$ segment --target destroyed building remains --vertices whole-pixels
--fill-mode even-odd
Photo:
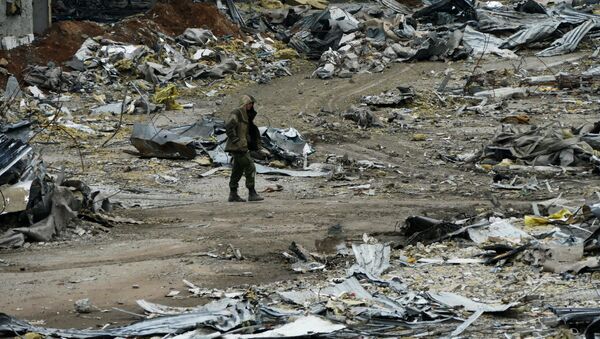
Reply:
[[[600,69],[600,4],[595,1],[472,1],[468,0],[400,1],[255,0],[247,1],[42,1],[10,0],[0,5],[0,86],[0,273],[6,281],[0,288],[4,300],[0,315],[0,335],[36,338],[162,337],[167,338],[356,337],[593,338],[600,335],[600,312],[597,306],[600,263]],[[256,187],[264,202],[227,202],[233,155],[226,151],[228,114],[250,95],[254,101],[257,149],[247,153],[256,170]]]

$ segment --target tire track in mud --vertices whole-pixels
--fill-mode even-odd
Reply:
[[[408,199],[394,201],[383,204],[379,201],[359,201],[327,204],[327,200],[307,205],[303,203],[301,209],[293,211],[305,214],[320,211],[324,204],[330,205],[339,215],[324,217],[320,220],[322,225],[352,217],[351,211],[360,211],[376,217],[380,220],[395,220],[406,216],[408,212],[417,208],[433,208],[437,207],[452,208],[465,208],[476,205],[486,204],[487,202],[479,200],[458,201],[450,204],[446,202],[433,202],[429,199]],[[97,258],[83,259],[66,263],[43,263],[23,262],[14,267],[0,269],[0,272],[18,273],[20,267],[28,267],[23,273],[57,271],[71,269],[76,269],[125,264],[198,257],[197,254],[205,250],[201,247],[191,244],[182,243],[171,248],[168,253],[147,247],[120,257]],[[284,242],[299,238],[309,241],[320,236],[320,228],[296,228],[292,234],[276,228],[270,228],[251,234],[247,234],[244,241],[249,243],[250,248],[267,238],[272,238]],[[254,205],[230,210],[225,217],[233,219],[247,215],[251,210],[256,217],[245,222],[247,224],[260,223],[262,212],[283,208],[290,203],[296,204],[298,200],[285,200],[275,204],[268,204]],[[185,223],[195,220],[204,220],[206,216],[212,214],[211,210],[221,210],[221,206],[207,209],[205,204],[196,207],[188,209]],[[180,214],[180,207],[166,207],[164,208],[138,211],[137,217],[152,217],[156,215],[163,215]],[[162,224],[150,225],[144,228],[149,231],[156,227],[160,232],[153,233],[151,238],[159,239],[161,234],[172,233],[181,228],[181,222],[169,228]],[[223,227],[218,238],[206,240],[217,240],[221,238],[228,238],[233,240],[232,236],[239,232],[236,221],[229,227]],[[111,250],[110,245],[97,244],[106,247],[107,252]],[[352,228],[351,232],[362,232],[362,226],[360,230]],[[123,243],[112,243],[118,248]],[[257,253],[258,258],[263,254]],[[218,205],[224,205],[227,203],[219,203]]]
[[[386,82],[391,82],[400,81],[399,76],[413,71],[412,75],[416,80],[420,77],[419,72],[432,70],[439,71],[453,66],[444,63],[436,62],[421,62],[413,64],[394,64],[389,68],[385,69],[382,73],[372,74],[368,74],[375,78],[367,80],[357,75],[353,83],[349,82],[342,86],[336,88],[337,91],[328,94],[340,94],[338,95],[332,95],[324,106],[331,111],[348,108],[342,103],[349,103],[354,96],[362,94],[375,87],[382,85]],[[521,58],[521,66],[529,70],[540,70],[549,69],[571,62],[575,62],[588,55],[584,53],[574,53],[569,57],[562,56],[546,58],[542,61],[539,57],[531,56]],[[484,70],[501,69],[515,69],[519,68],[517,60],[502,60],[498,62],[486,62],[479,66]],[[438,82],[434,79],[430,79],[423,82],[417,81],[409,85],[417,88],[421,86],[431,86],[433,82]],[[389,86],[383,90],[391,89],[393,86]],[[394,68],[404,65],[399,69]],[[344,92],[351,90],[348,94]],[[356,85],[361,82],[360,86]]]
[[[362,94],[368,90],[383,84],[387,82],[401,74],[403,74],[407,71],[414,68],[410,65],[402,68],[402,69],[393,71],[383,72],[381,77],[377,77],[373,79],[368,81],[362,85],[348,93],[340,95],[334,95],[327,101],[326,108],[331,111],[338,111],[340,108],[340,104],[344,102],[347,103],[351,102],[351,98],[357,95]],[[344,93],[348,89],[356,87],[356,82],[352,83],[348,82],[343,88],[335,88],[338,89],[343,89],[345,90],[338,93]],[[346,107],[342,107],[343,109],[348,108]]]
[[[381,73],[367,75],[374,78],[365,81],[362,78],[354,80],[354,83],[349,82],[341,88],[339,87],[335,89],[339,90],[339,95],[332,95],[325,105],[326,108],[331,111],[335,111],[347,108],[348,103],[352,102],[353,97],[363,94],[369,90],[384,85],[387,81],[391,85],[386,88],[382,88],[382,90],[387,90],[396,85],[391,82],[399,82],[399,76],[407,73],[411,71],[417,73],[421,70],[430,69],[445,69],[447,66],[441,63],[429,63],[425,64],[395,64],[390,68]],[[348,90],[352,90],[350,92],[346,93]],[[357,83],[361,84],[357,87]],[[346,106],[342,104],[346,102]],[[400,67],[402,68],[395,69],[395,68]]]

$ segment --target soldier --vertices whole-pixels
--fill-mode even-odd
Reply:
[[[243,95],[241,101],[241,106],[232,111],[226,124],[226,133],[228,138],[225,151],[230,153],[233,159],[233,166],[229,184],[230,189],[229,202],[244,202],[245,200],[239,196],[237,191],[241,177],[245,175],[245,182],[249,192],[248,201],[258,201],[265,200],[255,191],[255,179],[256,171],[254,162],[250,155],[249,151],[259,151],[261,142],[258,128],[254,123],[254,119],[258,113],[254,110],[255,99],[249,95]]]

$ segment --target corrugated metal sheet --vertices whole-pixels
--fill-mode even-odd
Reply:
[[[29,145],[19,140],[8,138],[5,134],[0,134],[0,176],[1,176],[32,150]]]

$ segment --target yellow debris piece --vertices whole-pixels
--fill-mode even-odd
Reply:
[[[573,215],[572,212],[567,209],[563,209],[551,215],[550,214],[548,218],[554,220],[565,220],[572,216]]]
[[[274,54],[275,57],[279,59],[293,59],[298,57],[299,56],[297,51],[293,49],[289,48],[284,48],[286,49],[277,50]]]
[[[288,167],[286,163],[280,160],[274,160],[269,163],[270,168],[271,167],[277,168],[279,169],[283,169]]]
[[[546,217],[536,216],[525,216],[524,220],[525,226],[529,227],[533,227],[546,225],[554,221],[560,220],[565,221],[569,219],[573,215],[572,212],[567,209],[561,209],[561,210]]]
[[[276,9],[283,8],[283,4],[278,0],[261,0],[260,2],[262,7],[269,9]]]
[[[514,163],[511,159],[505,158],[499,163],[494,166],[507,167],[514,165]]]
[[[179,96],[179,92],[174,84],[170,84],[164,88],[157,91],[154,96],[154,102],[158,104],[165,104],[167,110],[181,110],[184,108],[180,104],[176,102],[177,97]]]
[[[322,10],[327,8],[329,1],[325,0],[287,0],[286,3],[292,5],[296,6],[299,5],[309,5],[313,8]]]
[[[30,333],[26,333],[22,338],[27,339],[42,339],[44,338],[41,334],[33,332],[28,332]]]
[[[117,70],[122,72],[126,71],[130,71],[133,67],[133,61],[130,59],[122,59],[118,61],[114,64],[114,65]]]
[[[574,136],[571,130],[569,129],[563,129],[562,132],[563,138],[568,139],[573,138]]]
[[[539,216],[529,216],[529,215],[524,217],[524,222],[525,226],[529,227],[533,227],[546,225],[550,223],[550,221],[548,218]]]
[[[417,134],[413,134],[412,139],[412,141],[426,141],[427,139],[427,135],[425,134],[415,133]]]

